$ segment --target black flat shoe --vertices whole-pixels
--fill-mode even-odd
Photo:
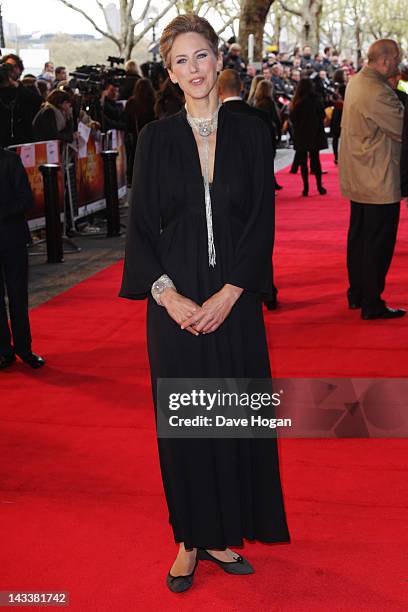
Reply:
[[[283,188],[282,186],[276,183],[275,184],[275,190],[282,190]]]
[[[196,568],[198,564],[198,554],[197,556],[194,568],[191,574],[182,576],[172,576],[169,571],[166,580],[166,584],[169,589],[174,593],[179,593],[183,592],[187,590],[191,587],[193,583],[194,575]]]
[[[32,368],[37,369],[41,367],[45,364],[45,360],[40,356],[32,352],[30,352],[30,353],[19,355],[20,359],[24,362],[31,366]]]
[[[243,557],[239,555],[235,561],[228,562],[224,562],[219,560],[209,553],[204,549],[198,547],[197,554],[197,558],[200,560],[204,560],[214,562],[226,572],[230,574],[239,575],[245,575],[254,573],[254,570],[250,564]]]
[[[385,306],[381,311],[377,312],[362,311],[361,316],[363,320],[384,319],[392,319],[404,317],[407,311],[403,309],[396,309]]]
[[[308,189],[303,189],[302,194],[303,197],[307,197],[309,194],[309,189],[307,188]]]
[[[11,366],[16,360],[16,358],[14,354],[9,355],[5,356],[0,356],[0,369],[6,369],[6,368]]]
[[[325,195],[327,194],[327,190],[323,187],[318,187],[318,191],[320,195]]]

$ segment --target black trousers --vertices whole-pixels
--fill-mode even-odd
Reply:
[[[31,337],[28,310],[28,257],[26,245],[22,244],[11,248],[0,248],[0,355],[5,356],[15,352],[22,355],[31,351]],[[7,291],[11,328],[13,339],[12,344],[5,300],[5,288]]]
[[[303,172],[307,171],[307,152],[295,151],[295,155],[292,164],[291,169],[291,173],[297,173],[299,167],[303,165]],[[310,169],[313,174],[321,175],[322,172],[320,159],[319,150],[309,151]]]
[[[310,167],[311,173],[315,174],[317,177],[321,177],[322,172],[320,158],[319,154],[319,150],[314,150],[312,151],[302,151],[297,153],[298,155],[299,164],[301,168],[302,174],[308,176],[308,170],[307,159],[309,154],[310,163]]]
[[[332,143],[333,150],[335,162],[336,161],[338,160],[338,153],[339,143],[340,137],[337,136],[333,136]]]
[[[390,266],[395,247],[400,211],[400,202],[382,205],[351,202],[350,221],[347,244],[347,264],[349,280],[349,296],[353,301],[361,302],[363,310],[374,313],[382,309],[385,302],[380,298],[385,286],[386,275]]]

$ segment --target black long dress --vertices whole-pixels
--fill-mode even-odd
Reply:
[[[271,296],[271,259],[274,230],[274,205],[273,176],[270,163],[273,154],[269,135],[260,119],[231,113],[221,108],[219,113],[212,195],[214,238],[217,259],[215,268],[209,268],[203,182],[197,146],[184,109],[173,117],[150,123],[140,134],[135,161],[131,207],[126,247],[125,265],[120,296],[132,299],[148,298],[147,333],[154,402],[156,378],[256,377],[265,378],[271,376],[262,311],[262,300]],[[242,544],[243,538],[272,542],[289,541],[280,481],[276,439],[158,439],[161,470],[170,519],[176,543],[183,541],[186,547],[223,548]],[[228,283],[245,288],[229,316],[216,332],[196,337],[180,328],[150,296],[151,284],[164,273],[170,276],[179,292],[200,304]]]

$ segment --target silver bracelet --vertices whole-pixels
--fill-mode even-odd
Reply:
[[[172,288],[176,290],[176,288],[174,284],[168,275],[164,274],[154,282],[151,289],[151,293],[154,299],[158,305],[162,305],[161,302],[161,295],[166,288]]]

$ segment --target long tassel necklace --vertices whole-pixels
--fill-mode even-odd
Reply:
[[[191,127],[202,137],[204,145],[204,181],[205,201],[206,217],[208,241],[208,258],[210,267],[215,267],[216,263],[216,255],[214,242],[211,199],[209,179],[209,142],[208,137],[217,129],[218,123],[218,115],[221,104],[220,104],[210,119],[196,118],[192,117],[189,113],[186,105],[187,120]]]

